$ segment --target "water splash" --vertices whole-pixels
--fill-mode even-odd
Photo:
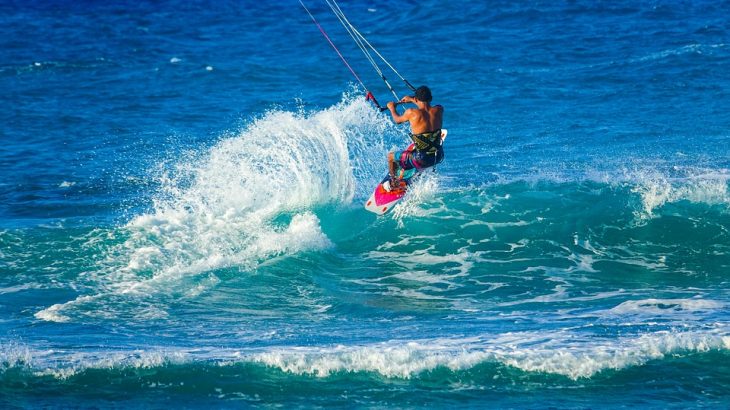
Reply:
[[[384,165],[386,139],[397,134],[393,125],[363,100],[346,94],[340,103],[324,110],[309,113],[272,110],[252,122],[240,132],[222,139],[211,148],[189,154],[159,174],[160,189],[154,197],[151,211],[134,217],[115,234],[126,239],[111,249],[99,270],[86,275],[102,293],[82,296],[70,302],[54,305],[35,314],[39,320],[64,321],[70,319],[63,313],[81,305],[94,305],[94,314],[102,315],[109,295],[147,295],[156,292],[189,294],[192,287],[198,295],[204,286],[215,286],[217,279],[188,283],[190,277],[230,266],[251,272],[263,261],[282,255],[330,248],[332,242],[322,230],[316,208],[328,205],[349,206],[355,198],[364,197],[369,189],[368,182],[376,179]],[[165,317],[159,311],[151,317]]]

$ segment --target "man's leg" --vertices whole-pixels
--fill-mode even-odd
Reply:
[[[391,178],[391,180],[395,180],[396,165],[394,156],[394,152],[390,152],[388,155],[388,164],[389,174]]]
[[[395,177],[396,166],[395,159],[395,152],[389,152],[388,155],[388,174],[390,174],[390,183],[391,189],[392,189],[396,188],[399,184],[398,183],[398,178]]]

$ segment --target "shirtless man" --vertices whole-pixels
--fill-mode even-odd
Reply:
[[[424,85],[416,89],[414,96],[404,96],[400,103],[414,103],[418,108],[409,108],[400,116],[395,109],[396,102],[388,102],[387,106],[394,120],[398,124],[409,121],[411,128],[411,138],[414,142],[413,147],[405,151],[389,152],[388,157],[389,172],[391,179],[390,186],[395,187],[399,186],[396,175],[397,168],[407,170],[415,168],[419,170],[434,166],[442,161],[444,156],[442,145],[441,133],[443,110],[441,105],[431,106],[432,97],[430,89]]]

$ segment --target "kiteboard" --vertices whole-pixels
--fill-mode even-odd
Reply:
[[[409,187],[421,172],[414,169],[410,169],[403,172],[396,180],[396,186],[392,186],[390,175],[386,174],[369,198],[365,203],[365,209],[379,215],[383,215],[389,211],[399,202],[403,199]],[[441,135],[442,141],[446,138],[447,130],[442,129]],[[407,149],[414,149],[412,146]]]

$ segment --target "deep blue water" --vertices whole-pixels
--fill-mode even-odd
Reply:
[[[730,40],[728,30],[729,2],[429,2],[340,2],[351,22],[415,85],[428,84],[445,111],[446,161],[419,180],[396,210],[379,219],[361,206],[386,169],[385,154],[408,143],[407,130],[377,111],[297,2],[4,2],[0,4],[0,298],[0,407],[345,407],[674,408],[730,406],[730,188]],[[384,104],[391,96],[322,0],[305,2],[375,96]],[[395,76],[389,76],[401,96],[408,91]]]

